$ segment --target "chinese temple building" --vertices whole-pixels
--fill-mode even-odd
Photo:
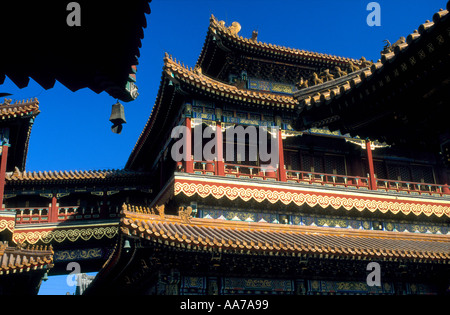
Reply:
[[[68,262],[79,262],[83,267],[82,272],[100,271],[88,287],[82,289],[84,295],[163,294],[191,295],[266,294],[294,295],[351,294],[397,295],[410,294],[449,294],[450,220],[449,164],[446,156],[446,124],[441,112],[447,103],[450,35],[449,5],[406,39],[385,47],[379,63],[295,49],[260,42],[256,30],[249,39],[240,36],[241,25],[234,21],[230,26],[212,16],[204,44],[196,65],[189,68],[166,53],[159,88],[152,112],[123,170],[28,172],[25,166],[29,135],[35,118],[40,113],[37,99],[13,103],[7,100],[0,106],[2,149],[0,170],[0,294],[36,293],[46,275],[67,273]],[[379,284],[367,280],[374,262],[379,266]],[[417,102],[418,106],[404,106],[402,100]],[[415,138],[422,131],[427,133],[425,138]],[[427,109],[438,111],[427,116]],[[379,127],[387,122],[389,128]]]
[[[450,194],[447,178],[448,167],[438,149],[439,138],[412,146],[415,133],[406,138],[395,128],[404,123],[411,130],[418,123],[430,132],[444,133],[443,117],[438,114],[425,117],[425,108],[444,108],[448,98],[448,53],[450,20],[448,10],[441,10],[407,39],[387,46],[378,63],[283,47],[260,42],[256,30],[250,39],[239,36],[240,24],[234,21],[230,26],[212,16],[202,51],[195,67],[189,68],[166,53],[158,94],[151,114],[124,168],[129,171],[150,173],[151,178],[151,201],[147,204],[127,202],[122,205],[118,237],[114,250],[85,294],[426,294],[446,294],[449,287],[450,240],[449,236]],[[421,97],[418,113],[407,107],[397,110],[390,105],[409,95],[408,101]],[[380,265],[381,284],[373,285],[367,281],[369,264],[374,262]],[[233,134],[239,127],[246,132],[237,145]],[[267,166],[268,147],[275,164]],[[431,126],[436,118],[440,127],[433,132]],[[385,122],[391,123],[388,129],[378,127]],[[259,152],[254,160],[249,152]],[[181,154],[183,158],[176,160],[173,155]],[[205,150],[214,153],[206,158]]]

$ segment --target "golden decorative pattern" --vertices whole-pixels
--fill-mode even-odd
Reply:
[[[1,221],[0,219],[0,232],[1,232],[7,229],[11,232],[14,232],[15,225],[15,221],[13,220],[6,220],[2,219]]]
[[[52,242],[56,242],[60,243],[67,240],[73,242],[77,241],[79,239],[86,241],[90,240],[92,238],[99,240],[105,237],[110,239],[118,234],[118,226],[106,226],[102,227],[82,228],[46,230],[40,231],[36,230],[27,232],[23,231],[16,231],[13,235],[13,242],[18,243],[26,242],[30,244],[35,244],[38,242],[42,242],[47,244]]]
[[[54,260],[57,261],[73,261],[78,260],[93,259],[97,259],[103,257],[103,253],[101,248],[90,248],[92,249],[73,250],[57,251],[54,255]]]
[[[371,197],[340,195],[323,194],[312,192],[302,192],[284,189],[266,188],[252,188],[243,186],[229,185],[180,182],[176,180],[174,188],[174,195],[182,193],[189,197],[197,194],[203,198],[211,196],[217,199],[225,197],[231,200],[239,198],[245,201],[254,200],[258,202],[268,201],[271,203],[281,202],[287,205],[293,202],[299,206],[306,204],[312,207],[319,205],[323,208],[332,207],[335,209],[344,208],[349,211],[354,208],[360,211],[367,209],[372,212],[378,210],[384,213],[389,211],[395,214],[400,212],[406,215],[410,213],[417,215],[424,214],[428,216],[433,214],[439,217],[444,215],[450,218],[450,207],[445,204],[435,204],[422,202],[393,200]]]

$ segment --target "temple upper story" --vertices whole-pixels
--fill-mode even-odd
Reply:
[[[240,35],[241,26],[237,21],[228,26],[212,14],[206,38],[196,66],[202,69],[203,73],[222,81],[232,83],[239,83],[244,80],[248,81],[246,87],[251,89],[255,88],[275,92],[293,93],[296,89],[295,85],[302,81],[306,81],[315,73],[319,74],[328,69],[335,71],[351,71],[362,66],[364,61],[350,58],[286,47],[263,42],[259,40],[257,31],[253,31],[251,38],[245,38]]]

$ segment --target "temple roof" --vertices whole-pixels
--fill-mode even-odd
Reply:
[[[40,113],[39,108],[39,103],[37,98],[29,100],[15,101],[13,104],[11,100],[5,99],[3,103],[4,104],[0,104],[0,117],[2,120],[11,118],[20,117],[28,115],[36,116]]]
[[[400,55],[406,52],[411,45],[411,49],[415,49],[414,45],[417,45],[421,37],[433,27],[448,15],[448,10],[442,10],[442,9],[433,16],[433,21],[428,21],[420,25],[419,28],[407,36],[405,42],[400,43],[393,51],[381,55],[381,59],[377,62],[359,72],[357,76],[351,73],[344,77],[340,78],[340,81],[344,81],[342,85],[335,84],[332,88],[322,92],[316,93],[304,99],[300,103],[300,112],[316,106],[316,107],[329,104],[330,100],[338,98],[351,89],[355,89],[362,84],[362,81],[371,80],[371,77],[377,75],[384,70],[385,66],[395,62],[395,59],[400,59]],[[337,80],[336,83],[342,83]],[[301,94],[301,92],[297,92],[297,94]],[[324,86],[326,83],[322,83]]]
[[[179,216],[165,215],[163,211],[155,214],[153,210],[141,207],[124,206],[121,228],[125,234],[136,236],[158,243],[162,243],[175,248],[188,248],[199,251],[218,250],[225,252],[245,252],[251,254],[271,254],[290,255],[305,254],[310,255],[321,254],[336,258],[345,257],[382,259],[434,261],[448,262],[450,258],[450,237],[446,235],[420,235],[413,233],[346,229],[293,225],[275,224],[263,222],[251,222],[231,221],[216,219],[192,218],[186,208],[181,210]]]
[[[298,113],[299,117],[294,125],[297,130],[326,126],[333,130],[339,130],[343,133],[377,139],[390,144],[421,145],[435,150],[438,134],[448,132],[448,125],[445,120],[448,95],[449,69],[448,46],[450,42],[447,31],[450,20],[448,10],[440,10],[434,14],[433,20],[420,24],[417,30],[405,37],[401,37],[396,43],[386,45],[381,53],[381,60],[359,71],[356,76],[351,74],[333,81],[314,86],[309,95],[301,90],[293,96],[299,100]],[[319,89],[327,84],[327,88]],[[450,1],[446,7],[450,8]]]
[[[40,112],[39,107],[39,102],[36,97],[35,99],[28,100],[16,101],[12,104],[12,100],[5,99],[3,103],[0,106],[0,129],[4,128],[8,129],[9,135],[3,135],[4,140],[8,139],[8,143],[10,147],[8,152],[7,171],[12,171],[16,166],[20,169],[24,169],[26,163],[29,141],[34,120]]]
[[[52,247],[42,246],[30,246],[26,247],[18,246],[10,247],[7,242],[1,243],[0,241],[0,276],[15,273],[20,273],[32,271],[34,270],[49,269],[53,267],[53,255],[54,253]]]
[[[324,67],[339,66],[346,68],[351,64],[359,65],[361,62],[355,59],[297,49],[276,45],[259,41],[257,32],[254,32],[252,38],[245,38],[239,35],[241,25],[237,22],[233,22],[231,26],[225,26],[225,21],[220,21],[213,15],[211,15],[208,31],[205,42],[196,65],[202,68],[204,72],[215,76],[220,74],[221,65],[225,62],[224,58],[216,56],[216,49],[218,45],[222,51],[238,51],[243,55],[256,56],[268,60],[286,63],[292,65],[297,65],[299,64],[312,67]],[[214,72],[211,68],[217,68]]]
[[[180,80],[196,88],[207,92],[214,96],[215,95],[233,100],[237,100],[247,102],[251,104],[291,108],[293,110],[298,103],[293,97],[269,92],[262,92],[245,89],[241,89],[234,85],[228,84],[214,79],[202,73],[201,69],[197,67],[193,69],[189,69],[166,54],[164,61],[164,71],[169,77]]]
[[[55,171],[20,171],[17,169],[13,172],[6,172],[6,184],[32,182],[43,182],[66,181],[75,181],[98,180],[106,180],[110,179],[115,180],[122,178],[135,178],[138,176],[146,176],[146,173],[123,170],[86,170],[78,171],[80,170],[71,171],[73,170]]]

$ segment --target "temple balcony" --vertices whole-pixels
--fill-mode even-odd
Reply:
[[[283,181],[291,183],[332,187],[345,190],[375,190],[380,192],[406,195],[413,196],[428,196],[450,198],[450,192],[449,185],[408,181],[384,179],[375,178],[376,186],[371,188],[370,177],[332,174],[295,170],[284,170],[285,181],[278,170],[272,170],[257,166],[238,164],[224,163],[224,176],[233,178],[250,179],[266,181]],[[215,161],[193,161],[193,173],[197,174],[212,175],[218,175]],[[180,171],[184,172],[184,168]]]
[[[120,214],[120,206],[118,205],[103,207],[99,206],[83,207],[75,205],[73,206],[61,206],[53,207],[50,203],[49,207],[31,207],[11,208],[7,208],[7,210],[16,212],[16,224],[50,223],[57,223],[73,221],[94,220],[118,218]]]
[[[211,161],[187,161],[178,163],[178,167],[161,187],[160,193],[153,199],[152,204],[157,205],[165,203],[173,197],[180,198],[181,202],[188,202],[207,203],[213,205],[219,203],[224,205],[234,201],[249,202],[254,205],[261,204],[262,209],[274,206],[273,211],[280,213],[284,211],[295,213],[307,212],[313,214],[338,215],[334,210],[339,210],[339,215],[348,215],[379,217],[401,220],[446,220],[450,215],[450,195],[448,185],[375,178],[371,180],[370,176],[358,176],[333,174],[295,170],[268,169],[260,166]]]

